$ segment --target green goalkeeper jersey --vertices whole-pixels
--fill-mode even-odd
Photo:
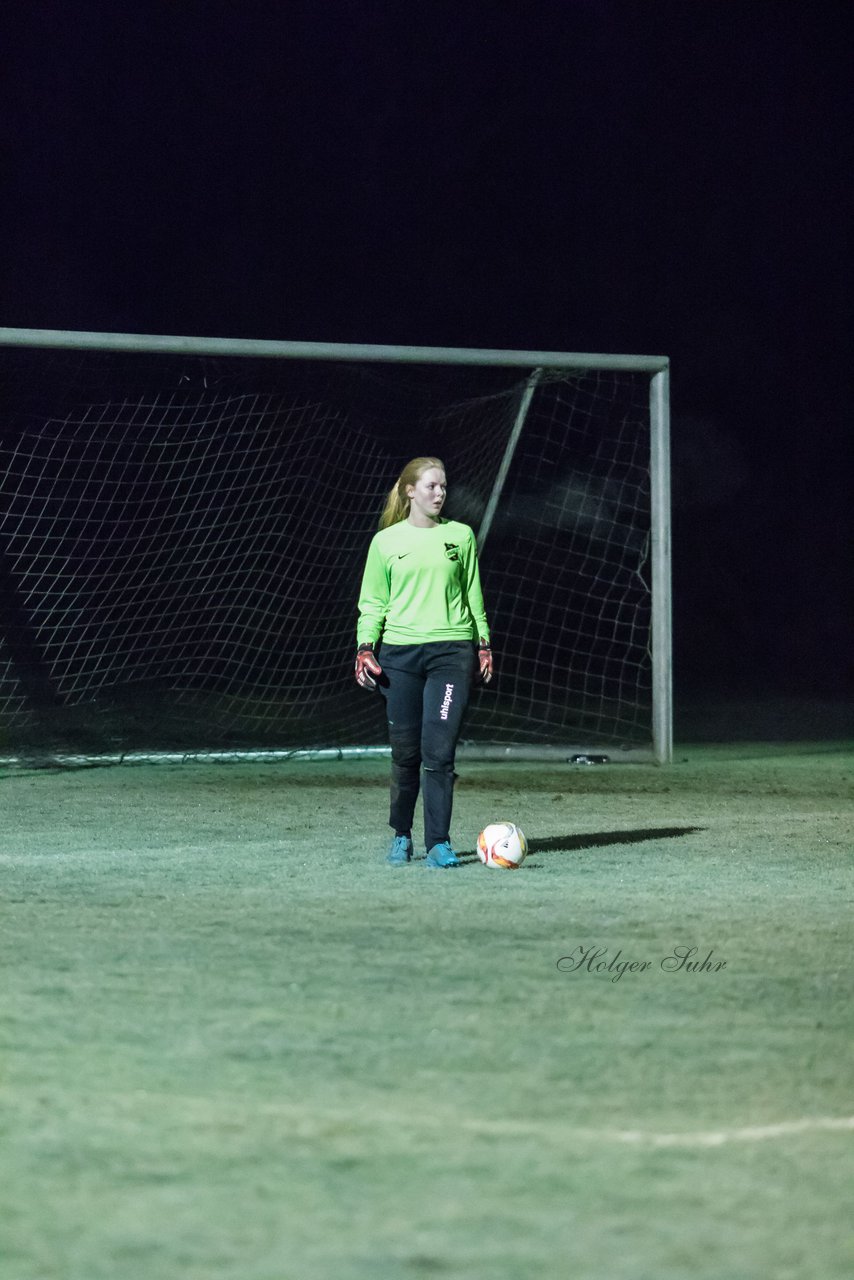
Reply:
[[[437,525],[423,528],[403,520],[376,533],[369,547],[359,599],[358,644],[372,644],[382,638],[390,644],[401,645],[446,641],[489,639],[489,630],[484,608],[474,534],[467,524],[442,519]]]

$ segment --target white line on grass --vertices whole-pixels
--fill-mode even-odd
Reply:
[[[550,1131],[561,1139],[587,1140],[598,1143],[609,1142],[659,1148],[670,1147],[716,1147],[737,1142],[755,1142],[820,1131],[854,1131],[854,1116],[848,1117],[808,1117],[759,1126],[746,1126],[710,1131],[660,1132],[644,1130],[604,1130],[600,1129],[548,1126]],[[483,1121],[474,1119],[461,1122],[461,1127],[483,1133],[515,1133],[520,1136],[535,1129],[538,1125],[521,1122]]]
[[[734,1143],[759,1142],[818,1132],[854,1132],[854,1116],[828,1117],[804,1117],[770,1124],[678,1132],[660,1132],[638,1129],[604,1129],[576,1126],[551,1120],[466,1117],[441,1111],[399,1113],[386,1105],[373,1106],[367,1096],[361,1095],[351,1108],[332,1108],[306,1100],[299,1104],[269,1100],[248,1108],[240,1098],[220,1095],[199,1097],[137,1089],[129,1093],[100,1094],[89,1103],[102,1119],[111,1114],[136,1121],[154,1106],[161,1118],[173,1109],[175,1122],[213,1128],[229,1122],[251,1127],[253,1121],[272,1127],[279,1139],[298,1138],[308,1141],[363,1140],[368,1134],[384,1143],[391,1132],[404,1144],[416,1133],[446,1129],[486,1138],[527,1138],[564,1145],[574,1142],[600,1144],[614,1143],[649,1148],[712,1148]],[[17,1109],[25,1113],[30,1090],[20,1089]]]
[[[816,1117],[781,1122],[762,1126],[749,1126],[713,1131],[700,1131],[680,1133],[658,1133],[635,1130],[617,1131],[605,1131],[597,1136],[617,1142],[632,1143],[657,1147],[715,1147],[734,1142],[761,1141],[819,1130],[843,1131],[854,1130],[854,1117]]]

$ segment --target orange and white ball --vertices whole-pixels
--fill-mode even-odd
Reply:
[[[489,867],[505,869],[515,869],[521,866],[527,854],[528,848],[527,840],[521,829],[513,822],[496,822],[486,826],[479,836],[477,842],[477,854],[482,863]]]

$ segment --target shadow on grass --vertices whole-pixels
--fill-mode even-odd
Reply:
[[[641,843],[646,841],[680,837],[704,830],[704,828],[692,826],[675,827],[648,828],[629,831],[578,834],[563,836],[556,836],[545,839],[530,839],[529,844],[529,854],[580,850],[588,848]]]
[[[551,837],[544,839],[530,839],[528,843],[528,857],[537,854],[557,852],[571,852],[590,848],[641,843],[647,841],[681,837],[706,829],[694,826],[675,827],[647,828],[628,831],[577,834]],[[462,860],[477,861],[477,854],[471,851],[466,851],[459,855]]]

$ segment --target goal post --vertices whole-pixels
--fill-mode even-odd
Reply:
[[[662,368],[652,375],[650,382],[650,511],[652,613],[651,621],[652,719],[652,741],[654,758],[659,764],[672,761],[673,743],[672,670],[672,602],[671,547],[670,424],[669,368]]]
[[[569,758],[594,755],[666,763],[672,755],[668,361],[665,357],[0,329],[0,757],[80,761],[246,754],[266,759],[385,752],[382,708],[351,681],[355,604],[365,552],[393,477],[412,455],[442,456],[450,473],[447,513],[476,529],[498,668],[495,684],[474,695],[460,752],[488,758]]]

